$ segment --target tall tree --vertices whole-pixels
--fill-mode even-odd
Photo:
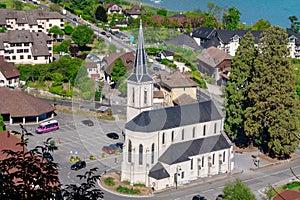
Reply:
[[[96,10],[95,13],[95,17],[96,19],[101,21],[103,22],[107,22],[107,16],[108,18],[107,13],[107,12],[105,8],[103,6],[99,5]]]
[[[232,7],[228,9],[228,12],[224,12],[223,17],[224,28],[227,30],[233,30],[237,28],[239,21],[240,23],[240,18],[241,14],[239,10],[237,8],[233,7]]]
[[[227,200],[234,200],[232,199],[241,200],[256,200],[255,196],[251,191],[248,186],[241,182],[242,181],[237,179],[235,182],[236,183],[227,183],[224,188],[223,191],[224,195],[224,199]]]
[[[298,33],[300,28],[300,22],[298,22],[298,18],[295,16],[290,16],[289,19],[291,23],[290,31],[291,30],[292,30],[296,33]]]
[[[12,3],[12,7],[17,10],[23,10],[24,4],[23,2],[17,0],[13,0]]]
[[[79,45],[77,46],[83,47],[87,44],[89,44],[93,43],[94,38],[94,34],[93,30],[86,25],[78,25],[74,30],[71,35],[72,40],[77,44]]]
[[[249,86],[249,100],[251,107],[246,108],[246,115],[245,130],[247,135],[256,135],[256,141],[261,147],[263,151],[268,153],[272,157],[287,158],[297,147],[299,143],[299,128],[300,114],[299,101],[296,95],[295,80],[292,67],[290,65],[287,59],[289,52],[287,47],[288,37],[284,29],[277,26],[271,27],[263,32],[259,41],[258,48],[259,53],[254,65],[254,75],[253,80]]]
[[[251,27],[251,30],[265,30],[271,26],[270,22],[268,20],[260,19]]]
[[[126,67],[121,59],[122,58],[118,58],[114,63],[112,70],[110,76],[111,74],[111,78],[116,84],[126,73]]]
[[[252,77],[251,73],[253,69],[254,62],[257,55],[257,50],[254,41],[254,37],[249,30],[244,36],[240,43],[235,55],[232,60],[231,71],[227,85],[225,89],[225,93],[226,115],[224,125],[225,131],[229,136],[234,138],[237,145],[240,146],[248,146],[251,141],[250,137],[245,135],[244,129],[245,115],[245,109],[249,106],[248,93],[248,84],[252,81]]]
[[[55,25],[56,26],[51,27],[48,32],[49,34],[53,34],[53,38],[57,39],[57,36],[63,36],[64,34],[64,33],[59,27]]]

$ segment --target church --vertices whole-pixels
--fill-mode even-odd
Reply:
[[[233,154],[233,147],[223,130],[223,118],[212,100],[190,104],[154,109],[153,106],[153,99],[154,81],[147,71],[147,57],[144,46],[144,42],[142,26],[142,21],[139,28],[138,39],[133,72],[127,79],[127,122],[125,126],[125,133],[126,135],[123,150],[123,159],[121,167],[121,181],[129,181],[131,185],[136,184],[143,184],[156,190],[162,190],[169,187],[176,187],[191,182],[191,181],[223,173],[229,173],[234,169]]]

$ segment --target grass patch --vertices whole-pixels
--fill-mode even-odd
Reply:
[[[106,185],[110,186],[114,186],[115,184],[114,179],[111,177],[109,177],[105,179],[104,182]]]
[[[299,189],[300,187],[300,182],[298,181],[294,182],[288,183],[285,185],[281,187],[284,189],[293,189],[298,187]]]
[[[130,188],[119,186],[115,189],[118,191],[118,192],[128,194],[140,194],[141,193],[140,190],[136,189]]]

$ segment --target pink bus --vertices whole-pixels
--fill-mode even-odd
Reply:
[[[51,121],[41,123],[36,129],[36,131],[35,129],[36,133],[43,133],[59,129],[58,121],[56,120],[49,120]]]

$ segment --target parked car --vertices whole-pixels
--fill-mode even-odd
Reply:
[[[111,132],[107,134],[107,138],[108,137],[112,139],[116,139],[114,140],[119,139],[119,135],[118,134],[114,132]]]
[[[109,154],[114,154],[115,153],[115,149],[111,146],[103,146],[102,151],[103,151]]]
[[[125,143],[121,142],[117,142],[119,143],[116,143],[116,146],[120,148],[122,153],[123,149],[123,144]]]
[[[85,125],[89,126],[93,126],[94,124],[92,120],[88,119],[84,120],[82,120],[82,123]]]
[[[193,196],[192,200],[207,200],[204,196],[198,195],[194,196]]]
[[[72,165],[71,166],[71,170],[78,170],[86,167],[86,162],[81,160],[77,162]]]
[[[48,152],[44,152],[43,155],[44,158],[49,162],[53,161],[54,160],[52,155]]]
[[[217,200],[224,200],[224,195],[223,194],[219,194],[216,199]]]
[[[103,31],[99,34],[104,35],[106,35],[106,33],[107,32]]]
[[[113,148],[115,151],[116,152],[117,151],[122,152],[123,150],[123,142],[119,142],[115,144],[110,144],[109,146]]]
[[[76,21],[77,21],[77,18],[74,18],[71,20]]]

